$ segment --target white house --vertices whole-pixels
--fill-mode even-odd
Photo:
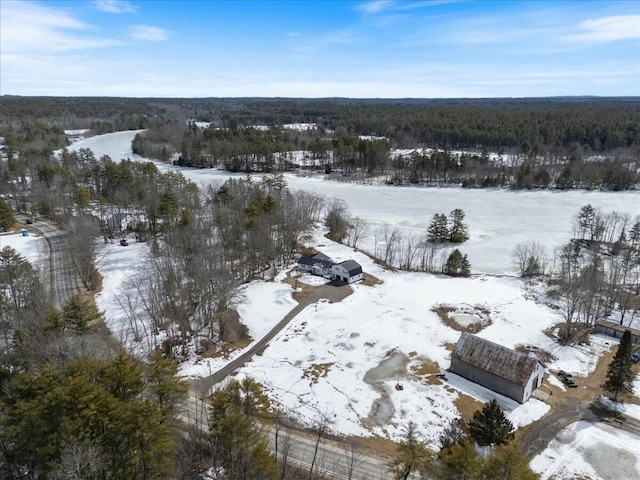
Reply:
[[[337,264],[331,261],[331,259],[322,253],[318,253],[312,256],[304,256],[299,259],[298,264],[298,270],[331,279],[347,283],[353,283],[362,279],[363,275],[362,266],[353,260],[347,260]]]

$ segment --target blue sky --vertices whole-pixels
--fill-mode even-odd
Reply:
[[[40,1],[0,0],[0,94],[83,96],[237,97],[242,96],[400,98],[512,97],[573,95],[640,96],[640,1],[457,1],[453,0],[311,1],[150,1]]]

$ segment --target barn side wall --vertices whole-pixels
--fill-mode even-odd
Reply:
[[[450,368],[452,372],[465,378],[471,381],[517,401],[520,403],[524,403],[524,390],[523,386],[517,385],[488,372],[468,364],[456,358],[452,358],[451,366]]]

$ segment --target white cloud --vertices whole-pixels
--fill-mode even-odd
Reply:
[[[3,64],[8,55],[25,55],[37,53],[55,53],[121,45],[120,41],[113,39],[90,36],[85,33],[93,27],[78,19],[66,9],[54,8],[29,2],[1,2],[0,29],[0,51],[3,57]]]
[[[136,11],[136,7],[129,2],[125,0],[94,0],[93,3],[96,8],[102,11],[109,13],[121,14],[122,13],[131,13]]]
[[[373,0],[368,2],[360,4],[357,7],[358,10],[369,14],[378,13],[391,7],[393,2],[390,0]]]
[[[158,27],[149,26],[145,25],[134,25],[130,27],[130,37],[136,40],[155,41],[163,41],[167,39],[170,33],[169,31]]]
[[[619,15],[587,20],[580,23],[578,27],[580,33],[571,34],[564,37],[565,39],[573,41],[592,42],[607,42],[636,39],[640,39],[640,15]]]

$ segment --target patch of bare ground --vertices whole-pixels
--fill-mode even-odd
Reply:
[[[308,285],[302,282],[296,280],[295,278],[291,277],[291,272],[287,272],[287,273],[283,282],[291,286],[296,290],[292,293],[292,298],[299,303],[311,295],[312,293],[317,287]]]
[[[483,403],[478,401],[471,397],[460,393],[457,398],[454,402],[454,404],[460,413],[461,417],[467,422],[473,418],[473,413],[478,410],[482,409],[484,405]]]
[[[457,331],[475,333],[477,333],[486,327],[492,324],[489,311],[483,307],[474,306],[472,309],[467,308],[461,309],[455,307],[440,305],[432,309],[440,318],[444,324]],[[465,325],[459,323],[454,319],[455,314],[460,314],[476,316],[478,317],[478,321]]]
[[[429,360],[424,360],[419,363],[411,366],[410,369],[412,373],[417,376],[423,377],[424,382],[428,385],[439,385],[443,382],[436,376],[442,371],[438,364]]]
[[[330,362],[331,363],[317,364],[312,364],[309,368],[305,369],[301,378],[310,380],[310,385],[317,383],[319,378],[326,377],[334,363]]]
[[[215,342],[209,339],[204,339],[200,341],[200,346],[197,353],[203,357],[214,358],[227,358],[229,354],[239,349],[245,348],[250,344],[253,339],[248,333],[248,328],[241,322],[240,317],[236,310],[232,309],[226,309],[218,314],[218,319],[222,342]]]
[[[453,351],[456,345],[455,343],[451,343],[447,342],[443,344],[443,345],[447,351]]]
[[[364,274],[363,272],[363,279],[361,283],[362,284],[368,286],[373,286],[384,283],[381,280],[374,276],[365,272]]]
[[[566,323],[559,323],[554,325],[553,325],[542,332],[548,337],[558,341],[562,345],[566,345],[578,343],[589,343],[589,336],[593,329],[593,327],[589,324],[572,325],[573,333],[569,336],[566,335],[567,325]]]

